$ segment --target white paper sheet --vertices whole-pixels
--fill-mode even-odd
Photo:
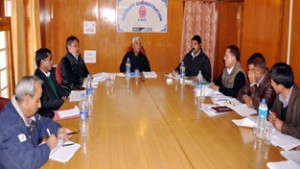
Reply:
[[[87,92],[84,90],[72,90],[69,96],[69,101],[72,102],[80,101],[81,99],[81,94]]]
[[[296,163],[292,161],[282,161],[278,162],[268,162],[267,165],[269,169],[300,169],[300,166]]]
[[[245,117],[246,118],[236,120],[232,120],[236,125],[242,127],[246,127],[253,128],[253,127],[255,123],[251,120],[249,118]]]
[[[300,162],[300,152],[299,150],[297,151],[281,151],[280,153],[288,160],[289,160],[296,162],[299,166]]]
[[[149,78],[157,78],[157,74],[153,71],[149,72],[143,72],[143,74],[146,79]]]
[[[63,110],[58,111],[58,114],[60,118],[73,117],[71,116],[79,115],[80,111],[79,113],[79,109],[76,105],[73,109]]]
[[[75,143],[71,141],[67,141],[64,143],[59,145],[56,149],[52,150],[49,157],[50,159],[65,163],[66,162],[70,160],[70,159],[80,147],[80,144]],[[67,144],[74,144],[72,145],[66,146],[62,146]]]
[[[294,137],[284,134],[283,134],[280,132],[276,130],[273,134],[272,137],[271,143],[275,146],[279,146],[285,150],[291,150],[291,149],[300,145],[300,140]]]
[[[250,108],[245,104],[240,104],[242,105],[234,106],[227,106],[233,109],[237,113],[242,116],[245,117],[258,113],[257,112],[255,109],[251,108]]]

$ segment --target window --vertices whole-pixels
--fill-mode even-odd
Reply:
[[[3,97],[9,98],[10,96],[10,86],[11,86],[9,74],[10,74],[9,69],[10,68],[9,63],[9,59],[11,51],[9,38],[10,36],[10,30],[11,26],[10,26],[11,6],[11,0],[0,0],[0,81],[0,96]]]
[[[9,96],[9,91],[8,74],[8,50],[7,39],[7,35],[6,31],[0,31],[0,61],[1,59],[0,66],[0,77],[1,81],[0,86],[1,93],[0,94],[3,98],[4,97],[8,98]]]
[[[5,17],[11,17],[11,0],[4,0],[4,13]]]

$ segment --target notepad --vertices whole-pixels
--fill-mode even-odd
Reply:
[[[80,147],[80,144],[72,142],[73,141],[66,141],[65,143],[61,143],[54,149],[50,152],[49,158],[56,161],[60,162],[65,163],[71,159],[72,157]],[[67,144],[74,144],[72,145],[66,146],[62,146]]]

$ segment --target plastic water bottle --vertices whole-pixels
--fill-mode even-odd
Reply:
[[[182,60],[180,67],[180,77],[183,81],[184,83],[185,75],[185,66],[183,61]]]
[[[81,96],[81,101],[79,103],[80,119],[80,130],[81,136],[87,136],[88,134],[88,120],[89,110],[89,106],[84,93],[82,93]]]
[[[199,70],[199,72],[197,76],[198,83],[203,83],[203,78],[201,70]]]
[[[131,66],[130,58],[128,57],[125,65],[126,67],[126,78],[130,79],[128,78],[130,78],[130,74]]]
[[[91,74],[88,74],[86,82],[86,92],[87,98],[89,103],[91,103],[93,99],[93,94],[92,83],[92,79],[90,75]]]
[[[257,125],[256,130],[256,136],[261,139],[264,139],[265,135],[265,128],[267,116],[268,110],[268,106],[267,106],[265,98],[263,98],[262,101],[259,106],[258,111]]]

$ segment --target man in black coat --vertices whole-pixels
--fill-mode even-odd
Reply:
[[[80,53],[79,48],[79,42],[78,38],[74,36],[71,36],[67,38],[66,43],[66,48],[67,52],[61,60],[60,64],[62,81],[62,85],[67,87],[72,90],[80,89],[85,82],[89,73],[89,72]]]
[[[201,47],[201,42],[202,44],[201,38],[199,35],[195,35],[192,39],[191,41],[191,45],[192,47],[191,51],[186,54],[181,63],[180,62],[176,69],[175,70],[176,73],[180,73],[180,67],[182,62],[184,63],[185,67],[185,76],[197,76],[200,70],[204,79],[208,82],[212,81],[211,80],[211,65],[210,61],[208,57],[203,51]]]
[[[125,55],[121,63],[120,68],[120,72],[126,72],[126,62],[128,58],[131,63],[130,72],[134,72],[136,68],[137,69],[141,72],[145,71],[147,72],[151,71],[150,64],[147,57],[142,51],[141,41],[139,37],[135,36],[137,37],[133,37],[131,45],[132,45],[132,50],[131,50],[127,53]]]
[[[64,91],[61,87],[57,82],[54,75],[53,76],[50,72],[52,68],[52,58],[51,51],[46,48],[42,48],[38,50],[37,49],[35,58],[37,67],[38,67],[35,71],[34,75],[41,79],[43,81],[42,88],[42,95],[41,100],[42,104],[41,109],[37,112],[41,115],[46,117],[53,118],[54,114],[53,110],[56,110],[60,108],[66,98],[66,95]]]

